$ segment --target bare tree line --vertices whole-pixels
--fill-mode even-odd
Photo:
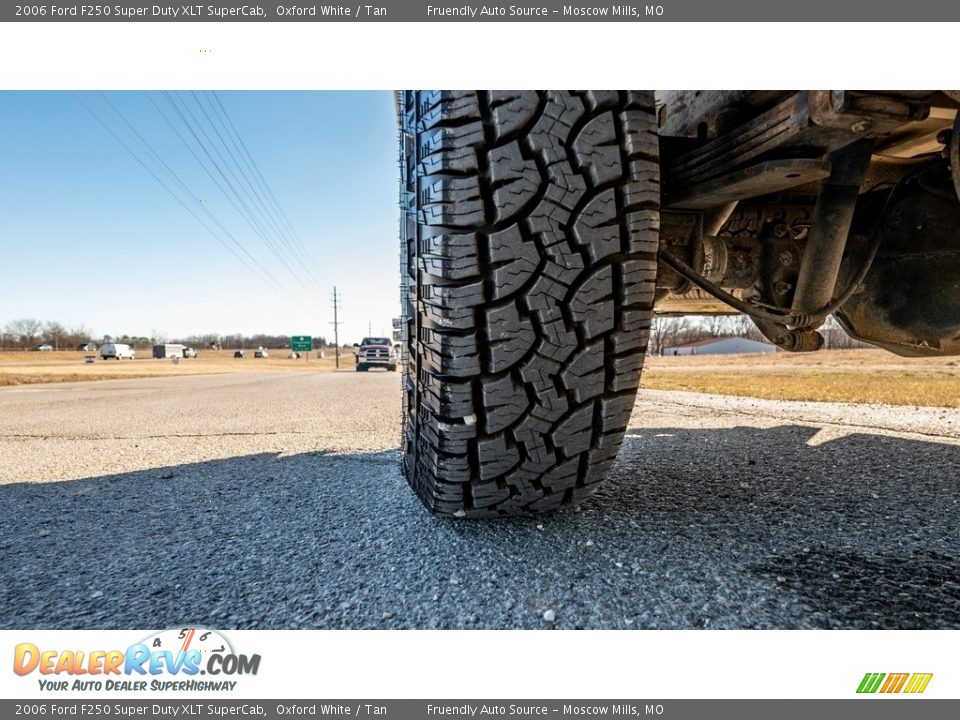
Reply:
[[[55,321],[44,322],[34,318],[21,318],[6,323],[0,331],[0,348],[7,350],[14,349],[28,350],[42,343],[46,343],[52,346],[55,350],[74,349],[82,343],[89,342],[93,333],[83,325],[73,328],[68,328],[59,322]]]
[[[653,319],[648,346],[648,354],[661,355],[666,348],[718,337],[739,337],[761,342],[768,342],[749,317],[745,315],[732,315],[722,316],[657,316]],[[849,337],[832,315],[820,329],[825,339],[825,349],[843,349],[864,348],[872,346]]]
[[[740,337],[762,342],[766,341],[749,317],[742,315],[722,316],[658,316],[653,319],[647,352],[656,355],[662,354],[666,348],[716,337]],[[0,350],[29,350],[43,343],[49,344],[56,350],[72,350],[87,342],[95,342],[93,331],[83,325],[71,329],[56,321],[44,322],[34,318],[23,318],[7,322],[0,331]],[[170,339],[161,330],[151,330],[151,336],[133,336],[125,334],[111,337],[111,341],[127,343],[137,347],[144,347],[167,342],[177,342],[199,348],[241,348],[258,347],[281,348],[289,346],[290,336],[264,333],[247,335],[238,333],[222,335],[218,333],[196,334]],[[820,330],[826,341],[825,349],[850,349],[870,346],[849,337],[831,316]],[[323,336],[313,336],[314,349],[327,347],[327,339]]]
[[[124,334],[96,339],[93,331],[83,325],[71,329],[56,321],[43,321],[33,318],[20,318],[6,323],[0,330],[0,350],[30,350],[47,343],[55,350],[74,350],[88,343],[100,344],[105,341],[124,343],[140,348],[170,342],[180,343],[198,348],[224,347],[229,348],[263,347],[276,348],[289,347],[290,335],[262,334],[245,335],[238,333],[225,335],[214,333],[189,335],[178,338],[168,338],[163,331],[154,329],[149,336],[135,336]],[[319,349],[328,346],[325,336],[313,336],[314,348]]]

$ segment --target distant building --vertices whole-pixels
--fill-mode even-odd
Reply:
[[[740,337],[717,337],[663,348],[662,354],[666,356],[681,355],[741,354],[754,353],[767,353],[776,351],[777,347],[769,343],[760,342]]]

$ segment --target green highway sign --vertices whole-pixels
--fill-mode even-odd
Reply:
[[[291,350],[296,351],[305,351],[309,352],[312,348],[312,336],[292,336],[291,341]]]

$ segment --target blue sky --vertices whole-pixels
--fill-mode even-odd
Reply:
[[[392,96],[389,92],[242,92],[215,93],[109,92],[0,92],[0,284],[0,325],[20,317],[57,320],[69,327],[85,324],[94,333],[181,336],[197,333],[267,333],[332,335],[331,295],[334,284],[342,295],[341,341],[356,342],[371,323],[374,334],[389,330],[391,319],[399,314],[398,281],[396,132]],[[247,268],[178,203],[84,107],[86,103],[202,219],[254,270]],[[296,233],[287,230],[216,106],[217,98]],[[187,194],[137,138],[136,132],[191,192]],[[201,208],[201,203],[255,260],[251,261]],[[153,104],[158,105],[207,168],[209,175]],[[267,236],[292,272],[273,254],[260,234]],[[254,217],[252,228],[230,201]]]

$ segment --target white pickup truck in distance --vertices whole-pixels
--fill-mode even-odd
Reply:
[[[365,372],[371,367],[382,367],[392,372],[397,370],[397,355],[395,347],[389,338],[379,337],[365,337],[356,350],[356,371]]]

